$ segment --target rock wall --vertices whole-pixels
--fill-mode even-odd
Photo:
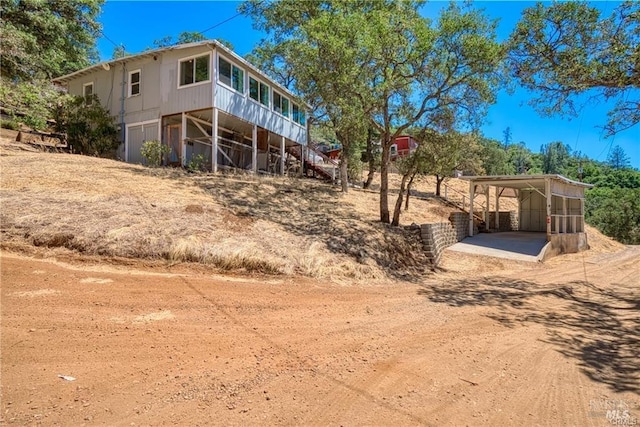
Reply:
[[[499,211],[499,226],[498,231],[518,231],[519,227],[518,221],[518,217],[515,211]],[[495,229],[495,212],[489,212],[489,229]]]
[[[420,226],[420,234],[426,254],[434,268],[439,265],[444,249],[462,240],[468,236],[469,220],[469,214],[462,212],[454,212],[450,214],[449,223],[438,223],[424,224]]]

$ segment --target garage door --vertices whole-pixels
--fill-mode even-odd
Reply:
[[[127,162],[132,163],[136,163],[147,164],[141,154],[141,149],[144,142],[151,140],[158,140],[159,121],[137,125],[127,126]]]

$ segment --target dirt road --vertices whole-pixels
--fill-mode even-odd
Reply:
[[[216,276],[204,270],[189,273],[185,267],[165,268],[72,265],[2,253],[1,323],[2,424],[85,425],[492,425],[568,425],[595,426],[640,424],[640,246],[615,253],[593,255],[482,276],[466,273],[440,273],[421,283],[391,282],[384,285],[341,285],[294,278]],[[70,382],[58,375],[74,376]]]

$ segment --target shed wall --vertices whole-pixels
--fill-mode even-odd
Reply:
[[[546,200],[541,194],[534,190],[522,190],[520,193],[520,212],[519,225],[520,231],[525,231],[546,232]]]

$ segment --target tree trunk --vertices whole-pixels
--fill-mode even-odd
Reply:
[[[416,175],[415,173],[413,174],[412,174],[410,179],[407,185],[407,193],[405,203],[405,211],[407,211],[409,207],[409,202],[410,194],[413,182]]]
[[[440,196],[441,194],[441,184],[446,177],[447,176],[444,176],[436,175],[436,196]]]
[[[369,164],[369,170],[366,181],[363,184],[363,188],[366,189],[370,187],[372,182],[373,181],[376,170],[375,169],[375,164],[370,159]]]
[[[392,223],[391,223],[394,227],[399,225],[400,216],[402,208],[402,204],[404,197],[405,186],[409,175],[403,175],[399,192],[395,205]]]
[[[367,179],[363,184],[363,188],[365,189],[369,188],[374,178],[376,170],[376,156],[374,153],[374,145],[372,140],[373,136],[372,132],[370,127],[369,129],[367,142],[366,147],[366,154],[368,162],[369,168]]]
[[[347,193],[348,191],[348,159],[343,148],[341,155],[340,163],[339,165],[340,169],[340,173],[341,187],[342,192]]]
[[[390,220],[390,214],[388,204],[388,173],[390,153],[390,144],[384,143],[383,141],[382,154],[381,164],[380,171],[381,175],[380,196],[380,218],[381,222],[389,224]]]

